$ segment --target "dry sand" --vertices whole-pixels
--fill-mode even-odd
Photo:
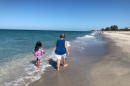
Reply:
[[[112,43],[109,44],[109,53],[105,56],[104,56],[102,60],[94,65],[93,66],[90,70],[89,74],[91,78],[90,79],[94,82],[90,83],[93,85],[91,86],[130,86],[130,32],[105,32],[104,35],[105,39],[106,37],[108,41]]]

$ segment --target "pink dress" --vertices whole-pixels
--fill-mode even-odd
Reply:
[[[36,52],[35,51],[34,49],[33,52],[35,52],[35,54],[35,55],[39,60],[42,55],[42,53],[44,50],[45,49],[41,48],[37,51]]]

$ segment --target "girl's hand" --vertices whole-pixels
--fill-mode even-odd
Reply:
[[[45,52],[42,53],[45,54]]]
[[[34,52],[33,51],[33,55],[36,56]]]

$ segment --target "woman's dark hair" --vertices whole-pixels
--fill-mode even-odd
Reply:
[[[60,38],[65,38],[65,34],[60,34]]]
[[[39,41],[38,40],[35,46],[35,50],[34,48],[35,52],[39,50],[40,47],[42,47],[42,43]]]

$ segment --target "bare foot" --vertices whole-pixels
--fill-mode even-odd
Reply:
[[[56,70],[59,72],[59,69]]]
[[[64,67],[67,67],[68,65],[69,64],[65,64]]]

